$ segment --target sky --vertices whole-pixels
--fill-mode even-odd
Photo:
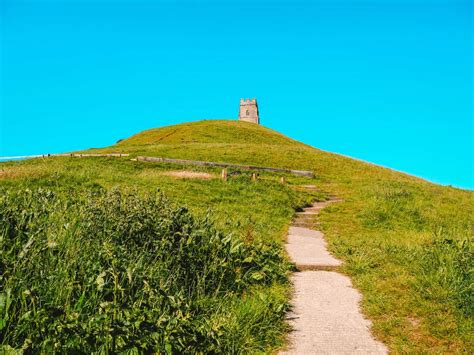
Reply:
[[[437,183],[474,190],[473,161],[473,8],[470,0],[242,0],[238,1],[66,0],[0,0],[0,156],[52,153],[106,146],[144,129],[189,121],[217,118],[237,119],[239,98],[257,98],[262,124],[318,148],[368,161],[421,177]]]

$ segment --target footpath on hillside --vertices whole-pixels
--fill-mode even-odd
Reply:
[[[289,345],[279,354],[387,354],[387,349],[383,344],[375,340],[370,332],[371,322],[364,318],[360,311],[359,304],[361,297],[360,293],[352,287],[351,280],[346,276],[334,270],[342,263],[328,252],[324,236],[320,231],[314,230],[317,226],[315,218],[319,211],[330,204],[339,201],[334,199],[326,202],[318,202],[298,213],[296,218],[289,230],[286,247],[288,253],[298,270],[292,277],[294,288],[292,303],[292,311],[288,314],[287,319],[292,329],[289,335]]]

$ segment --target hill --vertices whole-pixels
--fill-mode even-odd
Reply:
[[[217,228],[238,235],[249,243],[274,241],[281,246],[283,235],[295,209],[316,198],[332,195],[343,198],[344,202],[331,206],[322,212],[320,220],[332,252],[345,262],[342,271],[350,275],[355,285],[363,294],[362,306],[365,314],[373,320],[375,335],[396,352],[465,352],[473,347],[472,331],[474,315],[472,226],[474,213],[474,193],[450,187],[443,187],[406,174],[316,149],[264,127],[249,123],[233,121],[201,121],[143,131],[108,148],[92,149],[87,152],[113,152],[128,153],[133,157],[139,155],[248,164],[314,171],[315,179],[287,176],[288,186],[280,185],[275,174],[262,174],[258,184],[253,184],[243,175],[237,175],[226,184],[219,180],[178,179],[167,175],[167,171],[185,169],[168,164],[154,164],[107,158],[59,158],[2,164],[3,173],[0,184],[5,189],[41,187],[62,191],[87,188],[133,187],[140,193],[159,188],[178,204],[186,204],[195,215],[202,215],[211,207]],[[235,332],[234,346],[249,351],[267,351],[280,345],[284,328],[282,321],[271,320],[272,327],[263,321],[263,316],[250,322],[244,305],[239,304],[240,295],[235,295],[233,328],[222,320],[223,328]],[[255,290],[283,305],[288,289],[284,282],[265,286],[251,285],[247,292],[255,297],[253,313],[258,315],[269,310],[260,302]],[[318,187],[318,193],[302,191],[297,186],[311,183]],[[260,328],[264,339],[254,339],[249,324]],[[220,173],[217,169],[188,167],[211,175]]]

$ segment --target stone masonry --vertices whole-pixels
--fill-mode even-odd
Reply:
[[[240,102],[240,107],[238,119],[242,121],[244,121],[258,124],[260,123],[259,119],[259,115],[258,106],[256,99],[241,99]]]

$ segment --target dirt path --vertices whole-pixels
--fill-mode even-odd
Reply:
[[[353,288],[350,279],[346,276],[334,271],[341,263],[328,252],[323,233],[312,229],[318,227],[314,217],[320,210],[334,201],[316,203],[298,214],[289,231],[286,247],[288,254],[299,270],[293,276],[294,294],[292,302],[293,308],[287,319],[293,329],[289,336],[289,346],[279,354],[386,354],[387,350],[385,346],[373,338],[370,332],[371,323],[363,317],[360,311],[359,304],[361,297],[358,291]]]

